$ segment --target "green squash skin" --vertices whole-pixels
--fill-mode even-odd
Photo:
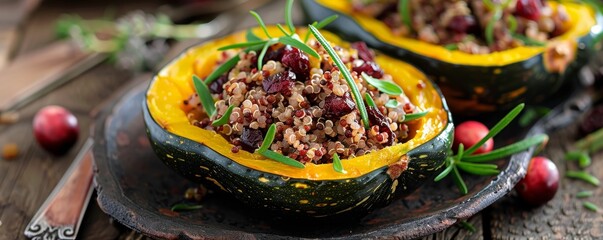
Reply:
[[[301,2],[307,22],[319,21],[334,14],[340,15],[338,19],[324,28],[337,33],[344,39],[351,41],[364,41],[372,48],[412,64],[420,69],[439,85],[450,104],[451,109],[455,115],[474,115],[508,110],[521,103],[536,103],[545,100],[566,86],[571,86],[571,82],[577,80],[578,72],[602,46],[597,42],[603,35],[603,31],[598,31],[597,28],[603,28],[603,17],[600,6],[597,10],[596,23],[587,34],[578,39],[576,58],[567,67],[563,73],[552,73],[548,71],[544,64],[543,52],[526,60],[502,66],[475,66],[449,63],[418,54],[410,50],[401,48],[385,42],[368,32],[350,17],[342,13],[326,7],[312,0],[305,0]],[[513,91],[526,87],[525,92],[513,95]]]
[[[454,129],[450,112],[444,100],[442,104],[448,115],[448,122],[441,132],[434,138],[407,153],[409,158],[407,170],[394,180],[387,174],[388,165],[356,178],[337,180],[316,180],[285,178],[274,174],[258,171],[239,164],[212,150],[210,146],[203,145],[195,141],[172,134],[161,127],[151,116],[145,99],[143,103],[143,116],[151,146],[159,158],[169,167],[190,180],[226,191],[240,201],[254,209],[267,210],[279,217],[297,219],[357,218],[365,215],[372,210],[382,207],[394,200],[396,196],[405,195],[413,191],[426,181],[431,181],[435,173],[440,171],[451,147]]]

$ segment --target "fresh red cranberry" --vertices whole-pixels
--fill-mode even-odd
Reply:
[[[515,189],[522,200],[532,206],[538,206],[544,204],[553,198],[557,191],[559,183],[559,173],[557,167],[549,158],[538,156],[531,159],[528,167],[526,176],[515,186]]]
[[[539,0],[518,0],[516,4],[516,15],[532,20],[537,21],[541,14],[541,9],[543,6],[542,2]]]
[[[462,123],[455,127],[454,139],[453,146],[453,150],[457,150],[460,143],[464,144],[464,149],[467,149],[473,146],[488,134],[489,130],[486,126],[479,122],[475,121],[467,121]],[[493,139],[489,139],[479,148],[473,153],[475,154],[486,153],[491,151],[493,149],[494,143]]]
[[[324,106],[325,112],[325,116],[331,118],[336,117],[340,117],[344,115],[349,113],[356,107],[354,102],[351,98],[350,94],[347,91],[342,97],[332,94],[326,97]]]
[[[457,33],[467,33],[473,30],[476,26],[476,22],[473,16],[467,15],[457,15],[451,19],[447,27],[449,29]]]
[[[378,79],[382,78],[384,73],[382,69],[374,62],[369,62],[365,61],[361,64],[356,66],[353,66],[352,70],[360,74],[363,72],[370,76],[371,76]]]
[[[304,81],[308,78],[310,70],[310,64],[308,56],[304,53],[298,49],[290,46],[286,46],[283,51],[283,55],[281,61],[283,65],[290,68],[294,72],[297,77],[297,81]]]
[[[359,41],[361,42],[355,42],[351,44],[351,47],[357,50],[358,52],[358,57],[366,62],[373,62],[374,60],[374,56],[372,52],[369,49],[365,42]]]
[[[264,90],[269,94],[276,93],[280,93],[288,97],[291,93],[291,90],[293,86],[296,79],[296,75],[291,71],[286,71],[282,72],[269,76],[262,81],[262,85]]]
[[[247,128],[245,127],[242,132],[242,134],[240,138],[241,146],[243,149],[249,152],[253,152],[256,150],[255,149],[259,148],[263,141],[263,134],[261,130],[257,129]]]
[[[59,155],[66,153],[77,141],[79,133],[79,127],[77,119],[71,112],[64,108],[59,106],[46,106],[37,112],[33,120],[33,128],[35,137],[40,146],[52,154]]]

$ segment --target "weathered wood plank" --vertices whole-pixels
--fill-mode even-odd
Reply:
[[[559,189],[554,199],[543,206],[535,208],[527,208],[514,193],[493,205],[492,210],[491,229],[493,239],[515,239],[527,237],[538,239],[603,239],[603,214],[592,212],[581,206],[584,200],[591,201],[599,206],[603,206],[603,189],[596,187],[584,182],[563,177],[567,170],[578,170],[577,163],[564,161],[564,156],[577,137],[575,124],[551,135],[551,140],[542,155],[550,158],[556,163],[562,177]],[[603,180],[603,153],[593,154],[593,164],[587,168],[587,171]],[[576,192],[590,190],[594,192],[594,196],[584,199],[579,199],[575,197]]]

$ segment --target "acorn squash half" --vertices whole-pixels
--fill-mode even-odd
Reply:
[[[363,40],[371,47],[417,66],[439,85],[447,99],[453,112],[460,115],[473,115],[481,113],[507,110],[523,102],[540,102],[560,90],[564,83],[577,80],[578,70],[585,65],[601,46],[597,42],[602,37],[603,19],[600,8],[595,1],[582,2],[570,0],[550,1],[550,5],[563,4],[566,8],[570,17],[570,29],[561,36],[549,40],[545,46],[525,46],[488,54],[474,55],[413,39],[394,36],[386,25],[380,20],[354,12],[349,1],[305,0],[302,4],[308,22],[319,20],[334,14],[340,15],[338,19],[325,27],[350,40]],[[557,54],[556,49],[561,49],[563,54]]]
[[[409,99],[419,108],[429,111],[428,115],[408,123],[413,137],[406,142],[350,159],[342,159],[345,174],[334,171],[332,164],[315,164],[307,163],[303,169],[292,167],[247,151],[231,152],[232,145],[219,134],[191,125],[182,107],[182,102],[193,93],[192,75],[196,74],[203,78],[211,72],[221,54],[217,49],[221,46],[244,41],[246,35],[242,32],[190,48],[162,69],[152,80],[143,103],[144,119],[151,144],[156,154],[168,166],[193,181],[207,183],[229,193],[237,199],[256,209],[268,209],[282,216],[301,217],[316,217],[360,215],[391,202],[396,194],[411,192],[426,181],[431,181],[433,174],[439,170],[448,154],[452,141],[453,125],[450,112],[439,90],[419,71],[410,65],[379,53],[375,59],[385,72],[391,74],[395,82],[402,86]],[[329,41],[343,47],[349,46],[334,35],[323,31]],[[271,36],[279,36],[280,31],[270,27]],[[257,36],[265,36],[261,30],[253,29]],[[298,30],[299,35],[303,36],[305,30]]]

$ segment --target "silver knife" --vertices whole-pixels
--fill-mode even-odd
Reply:
[[[36,240],[51,240],[76,239],[77,234],[85,211],[94,188],[92,187],[93,175],[93,156],[92,151],[93,140],[89,138],[84,144],[77,156],[50,195],[40,208],[26,228],[24,234],[29,238]]]

